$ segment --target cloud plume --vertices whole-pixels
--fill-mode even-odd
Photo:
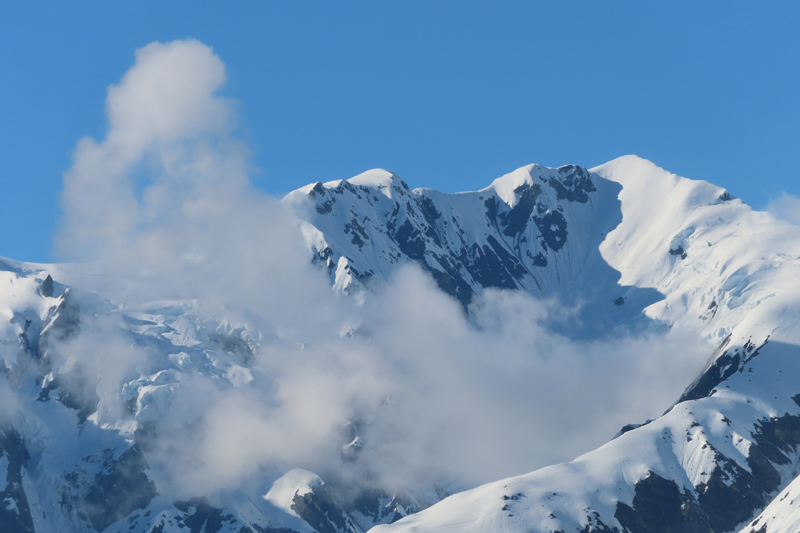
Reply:
[[[445,480],[466,486],[524,472],[573,457],[606,441],[624,424],[656,416],[673,402],[705,361],[709,348],[691,332],[645,332],[624,338],[578,342],[556,334],[543,325],[547,317],[562,311],[555,302],[542,302],[520,293],[489,291],[473,308],[470,323],[456,302],[438,290],[430,278],[413,265],[401,269],[362,304],[333,293],[323,272],[313,269],[297,220],[278,200],[254,188],[249,179],[249,151],[235,136],[235,115],[231,102],[218,94],[226,79],[224,63],[204,44],[189,40],[150,44],[137,51],[135,64],[107,94],[108,132],[104,140],[82,139],[75,150],[74,165],[64,174],[63,214],[56,245],[62,257],[84,263],[63,271],[68,281],[135,308],[154,300],[194,301],[205,315],[255,331],[262,341],[244,371],[251,379],[221,381],[200,371],[167,373],[170,398],[152,419],[142,416],[150,431],[146,447],[160,487],[171,485],[181,492],[231,490],[260,472],[275,472],[299,466],[357,485],[392,488]],[[76,359],[102,350],[106,357],[85,362],[97,372],[106,423],[123,416],[125,380],[146,379],[153,350],[132,350],[123,329],[86,322],[81,343],[63,352]],[[351,456],[342,453],[349,426],[364,444]],[[125,371],[108,362],[118,356]]]

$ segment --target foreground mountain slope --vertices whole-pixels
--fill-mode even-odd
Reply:
[[[776,496],[770,504],[754,519],[743,528],[740,533],[794,533],[800,530],[800,478],[798,478]]]
[[[758,512],[795,476],[800,438],[800,335],[796,328],[800,312],[800,296],[796,282],[800,273],[800,229],[753,210],[710,184],[679,178],[635,157],[617,160],[592,170],[593,181],[604,179],[621,184],[622,222],[599,247],[604,259],[622,274],[620,284],[656,289],[666,297],[645,309],[646,316],[670,324],[700,327],[710,339],[721,343],[703,375],[687,389],[680,402],[660,419],[626,433],[597,450],[569,463],[543,469],[534,473],[493,483],[449,498],[427,510],[377,531],[734,531]]]

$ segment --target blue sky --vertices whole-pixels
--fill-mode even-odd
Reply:
[[[29,261],[51,261],[62,172],[69,168],[75,143],[86,134],[101,140],[105,133],[104,92],[134,63],[133,51],[151,42],[193,37],[211,46],[227,65],[229,80],[224,93],[239,102],[240,134],[253,152],[254,181],[270,193],[281,194],[310,182],[350,177],[372,167],[390,168],[414,187],[425,186],[451,192],[481,188],[500,175],[532,161],[550,166],[572,163],[590,167],[633,152],[685,177],[711,180],[759,209],[784,191],[799,196],[800,112],[800,3],[690,2],[308,2],[5,2],[0,9],[0,256]]]

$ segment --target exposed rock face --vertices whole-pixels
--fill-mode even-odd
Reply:
[[[314,185],[291,194],[286,201],[299,205],[308,200],[315,205],[309,219],[332,243],[315,242],[317,257],[325,262],[334,280],[349,274],[349,279],[342,288],[347,290],[383,271],[381,263],[369,259],[374,254],[391,265],[414,260],[433,275],[440,287],[466,305],[477,291],[487,288],[542,288],[541,278],[536,271],[548,265],[548,255],[563,248],[568,240],[568,222],[561,202],[585,204],[597,190],[586,169],[570,166],[554,170],[533,166],[507,177],[506,182],[477,193],[467,193],[453,197],[425,189],[412,190],[398,177],[382,171],[372,171],[365,178]],[[339,266],[340,257],[346,257],[346,265]],[[501,191],[501,186],[514,188]]]
[[[51,307],[43,321],[41,332],[37,345],[37,356],[41,359],[46,358],[48,349],[52,344],[65,342],[77,336],[80,331],[80,307],[71,290],[67,289],[59,299],[57,305]]]
[[[311,488],[311,490],[302,494],[298,493],[293,497],[291,508],[306,522],[319,533],[358,533],[360,529],[335,501],[328,485],[320,484]]]
[[[349,293],[375,281],[385,281],[392,269],[412,261],[430,273],[440,288],[468,307],[474,296],[488,289],[522,289],[538,296],[556,297],[568,305],[581,304],[579,316],[565,328],[574,336],[602,335],[618,325],[633,327],[642,320],[641,309],[662,298],[656,290],[619,286],[619,273],[610,268],[599,252],[600,243],[621,221],[617,184],[594,177],[585,168],[569,165],[555,170],[531,164],[497,180],[482,191],[450,195],[427,189],[411,190],[403,180],[387,171],[375,170],[349,180],[314,184],[289,194],[284,200],[316,229],[309,241],[317,263],[326,267],[336,289]],[[630,302],[623,310],[617,302]]]
[[[5,487],[0,493],[0,531],[12,533],[34,533],[34,527],[27,496],[23,487],[23,469],[27,467],[30,457],[18,433],[8,426],[0,426],[0,465],[5,462],[5,469],[0,469],[0,487]]]
[[[344,507],[350,516],[361,518],[358,522],[366,531],[377,524],[393,523],[426,507],[409,494],[397,492],[392,494],[372,489],[363,491],[355,498],[350,506]],[[447,495],[441,494],[440,500]]]
[[[54,292],[54,281],[52,277],[48,274],[42,283],[40,291],[42,296],[47,297],[52,297]]]
[[[679,487],[674,481],[662,478],[651,472],[644,478],[635,484],[635,494],[632,507],[618,501],[615,516],[626,530],[647,533],[706,533],[712,531],[707,515],[703,512],[692,493]]]
[[[150,502],[157,494],[155,484],[147,477],[146,472],[149,466],[140,450],[135,446],[125,451],[117,460],[103,466],[106,472],[95,479],[83,500],[82,505],[89,520],[96,530],[102,531],[110,524],[127,516],[136,510],[145,509]]]

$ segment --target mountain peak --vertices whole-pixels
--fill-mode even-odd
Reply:
[[[341,179],[325,182],[312,183],[288,194],[284,201],[292,202],[303,201],[307,196],[325,195],[326,190],[340,191],[347,189],[354,192],[356,187],[361,187],[373,189],[388,198],[392,198],[392,189],[409,192],[409,186],[398,176],[387,170],[376,168],[367,171],[345,180]]]
[[[666,170],[649,160],[634,154],[619,157],[596,167],[589,169],[591,173],[596,173],[609,180],[625,185],[632,180],[642,182],[655,179],[662,179],[670,177],[674,180],[684,179]]]
[[[494,180],[490,186],[483,191],[494,190],[498,195],[507,205],[512,206],[516,204],[516,192],[521,186],[533,184],[533,177],[536,173],[537,169],[543,168],[536,164],[530,164],[519,168],[509,173]]]
[[[405,184],[400,178],[393,173],[383,169],[375,168],[362,173],[348,179],[347,181],[353,185],[380,188],[390,187],[397,182]]]

